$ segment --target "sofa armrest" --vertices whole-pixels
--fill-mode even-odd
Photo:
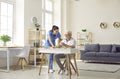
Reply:
[[[86,53],[88,51],[84,50],[80,50],[80,54],[82,55]]]

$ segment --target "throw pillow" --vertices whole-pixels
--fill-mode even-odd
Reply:
[[[113,44],[111,52],[114,53],[116,52],[116,46],[114,45]]]
[[[120,52],[120,47],[116,47],[116,52]]]
[[[101,43],[100,48],[100,52],[111,52],[112,47],[111,43],[110,45],[108,44],[104,44],[102,45]]]
[[[114,44],[112,46],[112,50],[111,51],[112,53],[116,53],[117,52],[116,47],[120,47],[120,45]]]

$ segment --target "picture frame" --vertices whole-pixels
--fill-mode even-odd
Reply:
[[[107,27],[107,23],[103,22],[100,23],[100,28],[102,29],[106,29]]]
[[[114,28],[120,28],[120,22],[114,22],[113,24]]]

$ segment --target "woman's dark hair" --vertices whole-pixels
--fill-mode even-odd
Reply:
[[[58,26],[54,25],[53,26],[51,31],[53,32],[53,30],[58,30],[60,28]]]

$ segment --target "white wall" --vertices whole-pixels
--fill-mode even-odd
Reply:
[[[120,43],[120,35],[119,37],[120,32],[120,28],[117,29],[113,27],[113,22],[118,21],[116,22],[120,22],[120,0],[80,0],[76,1],[74,0],[70,0],[70,12],[68,13],[70,16],[70,30],[74,31],[73,32],[73,35],[76,39],[76,32],[80,32],[82,28],[87,28],[87,30],[93,33],[93,39],[94,43]],[[108,28],[106,29],[101,29],[99,25],[100,25],[101,22],[106,22],[108,24]]]
[[[61,0],[61,24],[62,36],[64,36],[65,31],[69,30],[70,28],[69,29],[70,25],[69,26],[70,22],[69,24],[70,19],[69,15],[70,17],[69,12],[70,8],[70,4],[69,0]]]
[[[31,18],[33,17],[37,17],[38,18],[38,22],[41,26],[42,21],[41,23],[42,18],[41,14],[42,15],[41,11],[42,13],[42,4],[41,6],[42,1],[41,3],[42,0],[24,0],[24,22],[25,32],[25,36],[24,41],[25,39],[25,44],[29,43],[28,42],[28,29],[34,26],[33,25],[31,22]]]
[[[54,7],[53,11],[54,9],[53,16],[54,14],[53,19],[53,25],[57,25],[57,26],[61,27],[61,5],[61,0],[53,0],[54,2],[53,9]],[[61,29],[60,27],[60,32],[61,30]]]
[[[33,17],[37,17],[38,19],[38,23],[41,24],[41,18],[42,20],[41,15],[41,10],[42,12],[41,4],[41,0],[34,0],[36,1],[32,0],[16,0],[16,8],[15,6],[16,10],[15,14],[16,13],[15,19],[16,17],[15,24],[15,28],[16,26],[15,31],[15,36],[14,40],[15,38],[14,44],[19,45],[24,45],[28,43],[28,29],[34,26],[33,25],[31,22],[31,18]]]
[[[14,26],[15,24],[14,28],[15,26],[14,30],[15,28],[14,36],[15,34],[14,39],[14,44],[19,45],[24,45],[24,0],[16,0],[16,4],[14,8],[15,8],[15,23]]]

